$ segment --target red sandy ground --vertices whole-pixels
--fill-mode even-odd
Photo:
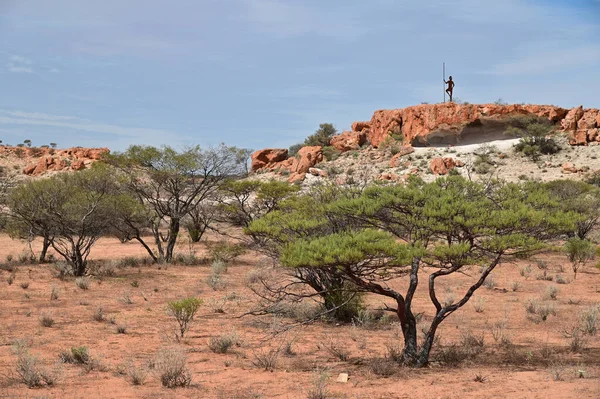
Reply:
[[[493,275],[498,285],[509,292],[482,288],[474,295],[485,299],[484,312],[474,312],[473,300],[443,323],[439,333],[443,347],[460,341],[461,335],[468,331],[485,336],[485,353],[459,367],[443,366],[435,362],[428,369],[414,370],[399,367],[393,376],[385,378],[375,375],[368,366],[372,359],[384,357],[388,343],[401,343],[397,324],[373,330],[321,322],[292,330],[288,335],[269,339],[271,327],[289,320],[267,316],[237,317],[252,308],[256,298],[246,286],[248,272],[271,263],[256,253],[247,253],[232,264],[226,274],[227,287],[215,292],[205,282],[211,271],[210,265],[126,268],[118,269],[115,277],[93,278],[89,291],[78,289],[72,280],[62,281],[52,276],[52,265],[19,265],[14,283],[7,285],[8,271],[0,271],[0,398],[306,398],[318,371],[325,371],[330,377],[328,388],[332,398],[600,398],[600,334],[587,338],[587,347],[582,354],[571,354],[563,331],[575,325],[582,310],[600,302],[600,271],[589,265],[571,284],[563,285],[534,279],[540,270],[530,261],[502,265]],[[107,371],[83,372],[81,366],[65,364],[59,384],[51,388],[30,389],[13,377],[16,359],[13,347],[17,339],[26,344],[31,352],[49,365],[56,361],[59,352],[74,346],[87,346],[93,356],[100,359]],[[159,349],[168,346],[177,346],[186,351],[194,382],[190,388],[163,388],[154,374],[150,373],[144,386],[132,386],[126,377],[117,372],[119,366],[129,362],[146,366]],[[181,344],[169,339],[175,323],[164,311],[168,301],[196,295],[206,301],[186,338]],[[524,305],[529,298],[542,297],[548,285],[556,285],[560,290],[555,304],[558,314],[538,324],[527,319]],[[295,357],[280,356],[276,371],[266,372],[253,365],[253,357],[261,348],[281,345],[282,340],[295,338]],[[135,243],[122,244],[112,239],[102,239],[93,249],[92,258],[109,261],[127,256],[144,256],[144,250]],[[241,346],[226,354],[214,354],[206,345],[211,336],[234,330],[241,336]],[[556,352],[552,358],[563,363],[564,381],[553,381],[547,362],[541,360],[540,350],[546,345]],[[502,318],[507,320],[508,332],[514,346],[511,350],[499,346],[492,338],[491,326]],[[24,243],[0,235],[0,260],[11,254],[16,258],[27,248]],[[350,359],[343,363],[317,345],[332,339],[341,342],[350,352]],[[556,275],[561,264],[565,267],[564,277],[573,279],[564,255],[552,254],[543,256],[549,265],[549,274]],[[107,315],[128,326],[127,334],[116,334],[114,324],[93,321],[92,315],[100,305]],[[226,304],[225,314],[214,313],[206,303],[233,293],[239,298]],[[452,279],[453,295],[456,299],[473,278],[463,275]],[[57,323],[51,328],[41,327],[38,316],[43,313],[52,313]],[[425,299],[417,303],[417,311],[431,315],[431,306]],[[532,263],[532,277],[526,279],[519,275],[519,268]],[[334,381],[342,371],[350,375],[346,384]],[[59,287],[59,300],[50,300],[51,287]],[[368,297],[371,307],[382,306],[381,298]],[[505,361],[511,354],[522,360],[507,365]],[[511,292],[512,281],[522,282],[518,292]],[[125,304],[121,299],[127,292],[134,304]],[[473,380],[477,374],[487,377],[483,384]],[[585,370],[585,378],[577,378],[576,370]],[[198,244],[198,255],[203,255],[206,246]],[[26,290],[19,285],[23,281],[31,282]],[[404,281],[398,281],[391,285],[402,288]],[[140,284],[137,288],[130,285],[134,280]],[[426,291],[418,291],[421,300]]]

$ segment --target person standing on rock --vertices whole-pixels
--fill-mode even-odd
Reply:
[[[450,98],[450,102],[452,102],[453,90],[455,84],[453,80],[452,76],[449,76],[449,80],[447,81],[444,80],[444,84],[445,82],[448,86],[446,90],[446,92],[449,96]]]

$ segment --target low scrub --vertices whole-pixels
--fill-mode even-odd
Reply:
[[[187,366],[187,360],[185,355],[181,350],[174,348],[166,348],[159,351],[154,360],[154,369],[162,385],[167,388],[186,387],[190,385],[192,381],[192,376]]]

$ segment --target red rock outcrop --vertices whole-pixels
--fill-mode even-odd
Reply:
[[[268,149],[256,151],[251,155],[252,161],[251,171],[256,172],[260,170],[277,171],[285,170],[291,174],[288,180],[292,182],[304,180],[306,174],[310,169],[323,160],[322,146],[305,146],[298,151],[297,155],[291,158],[287,158],[288,154],[288,149]]]
[[[572,145],[586,145],[591,142],[600,142],[600,110],[596,109],[585,109],[581,106],[569,111],[566,117],[561,122],[561,126],[563,130],[569,132],[569,143]]]
[[[251,154],[251,158],[252,162],[251,171],[256,171],[265,168],[270,168],[269,166],[286,160],[288,156],[288,149],[276,149],[268,148],[266,149],[258,150]]]
[[[390,167],[393,168],[398,167],[401,163],[401,159],[404,155],[405,156],[414,152],[414,148],[410,146],[403,146],[398,153],[393,156],[390,161]]]
[[[360,149],[361,146],[366,143],[367,136],[366,132],[362,131],[347,131],[335,136],[331,138],[330,144],[342,152]]]
[[[456,167],[464,166],[464,163],[461,161],[456,161],[452,158],[443,157],[445,158],[438,157],[431,160],[430,165],[430,169],[434,175],[446,175],[448,172]]]
[[[440,141],[447,144],[458,143],[467,135],[484,135],[487,126],[487,130],[496,132],[500,121],[517,116],[534,116],[548,119],[555,123],[559,122],[568,114],[568,110],[556,106],[534,105],[500,105],[494,104],[474,105],[470,104],[464,105],[453,103],[443,103],[441,104],[424,104],[401,109],[375,111],[368,129],[368,139],[374,147],[378,146],[390,135],[402,135],[405,143],[425,145],[430,144],[435,141]],[[353,126],[359,126],[356,122]]]
[[[36,176],[42,175],[48,172],[67,170],[71,164],[70,170],[82,170],[92,163],[101,159],[105,155],[110,153],[109,148],[87,148],[77,147],[61,150],[57,150],[50,148],[42,148],[34,147],[30,148],[5,146],[0,148],[0,153],[5,154],[12,154],[20,158],[25,158],[29,161],[23,170],[23,174],[27,175]]]

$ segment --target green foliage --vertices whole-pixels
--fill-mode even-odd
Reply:
[[[414,365],[426,365],[437,327],[448,315],[464,306],[503,258],[524,256],[544,247],[544,241],[573,231],[577,218],[575,212],[566,212],[545,187],[534,183],[512,184],[491,181],[485,185],[454,176],[428,183],[412,177],[405,186],[372,186],[361,192],[325,192],[319,196],[314,194],[285,201],[280,209],[252,223],[249,228],[256,234],[263,234],[275,244],[275,253],[281,264],[301,276],[317,275],[319,279],[331,281],[331,285],[311,286],[316,290],[370,292],[394,301],[405,336],[404,361]],[[417,294],[419,270],[431,270],[428,280],[431,301],[436,310],[431,326],[421,347],[417,350],[416,333],[411,332],[416,324],[411,305],[413,295]],[[442,303],[437,299],[435,280],[474,264],[481,265],[481,275],[462,298]],[[405,294],[387,286],[386,281],[410,275],[410,286]]]
[[[280,202],[298,192],[299,187],[285,182],[274,181],[262,182],[254,180],[228,180],[220,187],[221,197],[219,206],[220,216],[220,220],[228,222],[236,226],[247,227],[254,220],[278,209]]]
[[[198,146],[191,147],[178,151],[166,145],[160,148],[149,146],[130,146],[125,153],[117,153],[110,156],[107,161],[121,170],[127,181],[127,187],[148,211],[149,220],[156,246],[158,255],[153,252],[144,240],[142,230],[147,224],[140,225],[138,221],[124,220],[122,224],[130,234],[143,245],[153,259],[168,262],[172,261],[175,246],[182,221],[199,205],[210,201],[223,181],[234,176],[245,175],[247,166],[247,150],[222,145],[209,149],[202,149]],[[167,231],[159,231],[164,223],[168,226]]]
[[[292,145],[291,145],[288,150],[288,153],[289,157],[294,157],[298,152],[304,145],[303,143],[297,143]]]
[[[135,201],[132,197],[122,193],[118,184],[119,180],[112,169],[97,163],[93,168],[76,173],[56,175],[48,179],[29,181],[15,188],[11,193],[8,201],[11,212],[11,224],[13,231],[22,232],[25,228],[33,235],[42,237],[50,243],[56,252],[60,254],[72,268],[73,275],[80,276],[85,274],[87,266],[87,258],[92,247],[101,236],[110,232],[117,210],[121,207]]]
[[[339,156],[343,153],[335,147],[331,146],[324,146],[322,149],[324,158],[328,161],[334,161],[339,158]]]
[[[564,250],[567,257],[572,264],[572,266],[574,273],[574,278],[576,278],[577,273],[580,267],[584,265],[588,261],[594,258],[596,250],[595,246],[590,241],[576,237],[568,239],[564,246]]]
[[[322,123],[319,127],[315,132],[315,133],[307,137],[304,142],[304,146],[320,146],[324,147],[329,146],[332,137],[337,134],[337,130],[332,124],[328,123]]]
[[[183,338],[185,333],[189,328],[198,310],[202,303],[202,300],[194,297],[191,297],[176,301],[169,302],[167,306],[168,313],[175,318],[179,325],[180,333],[180,338]]]
[[[534,119],[523,119],[515,121],[514,126],[509,127],[506,132],[507,134],[520,137],[520,141],[515,146],[515,150],[530,158],[536,162],[542,154],[546,155],[550,154],[554,154],[560,151],[560,147],[552,137],[546,137],[554,133],[554,127],[548,122],[544,122]]]
[[[590,184],[583,182],[571,180],[555,180],[544,184],[550,193],[557,198],[563,210],[572,212],[577,214],[576,228],[574,232],[580,239],[585,239],[600,223],[600,189]]]
[[[218,261],[223,262],[226,264],[232,262],[236,258],[240,256],[245,253],[245,249],[242,245],[238,244],[231,244],[225,241],[221,241],[215,244],[211,244],[209,247],[209,252],[211,257],[213,261]]]

